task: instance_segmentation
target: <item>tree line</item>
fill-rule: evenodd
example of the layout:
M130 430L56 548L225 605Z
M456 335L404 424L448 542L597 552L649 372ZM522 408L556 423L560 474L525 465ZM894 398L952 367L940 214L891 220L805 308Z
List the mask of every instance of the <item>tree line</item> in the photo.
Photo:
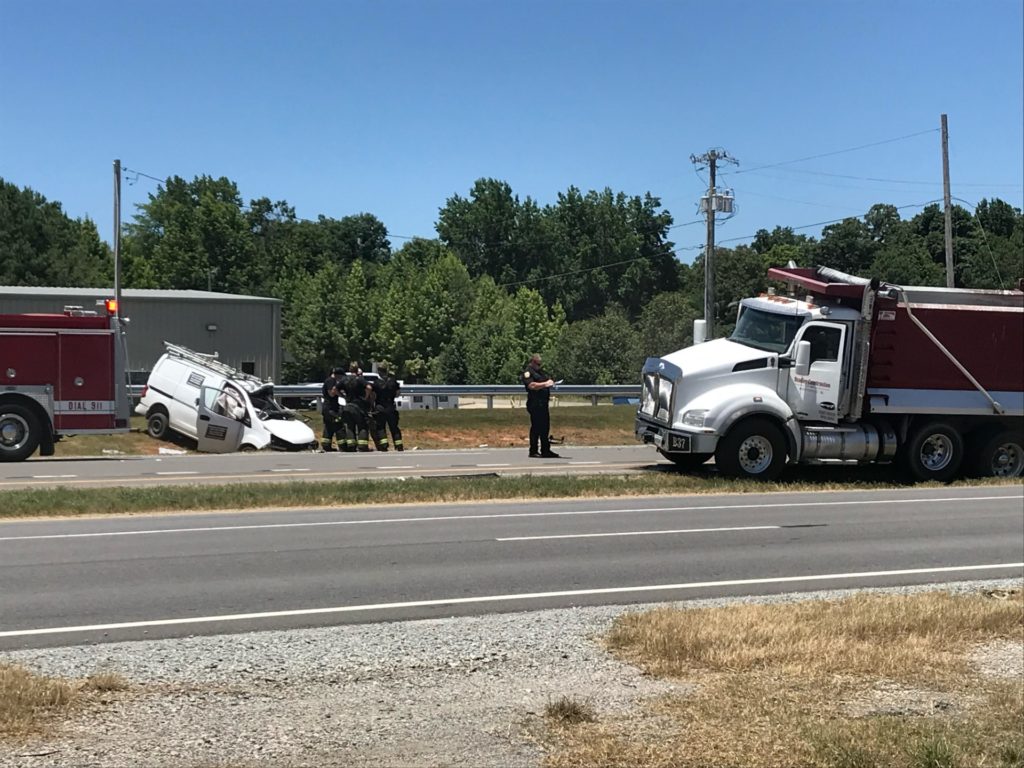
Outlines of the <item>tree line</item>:
M539 351L559 378L582 383L629 383L635 381L644 357L663 354L691 343L692 320L703 315L703 256L684 264L670 238L675 221L656 196L569 188L547 206L517 195L505 181L480 178L464 197L455 193L439 210L435 237L406 239L396 247L383 222L370 213L305 220L286 202L260 198L245 202L231 179L202 176L190 180L171 176L135 212L122 237L122 286L128 288L194 289L282 298L285 382L317 380L333 365L349 360L384 361L404 380L443 383L513 383L530 353ZM944 216L936 204L905 220L893 205L876 204L863 215L825 226L819 239L783 227L758 231L750 244L715 248L716 327L727 334L735 319L737 301L764 289L766 269L793 262L801 266L821 265L902 284L945 285ZM27 286L101 287L113 283L112 255L90 219L70 219L58 203L0 178L0 284ZM955 205L952 215L956 285L973 288L1012 288L1024 275L1024 214L1003 200L982 200L973 211Z

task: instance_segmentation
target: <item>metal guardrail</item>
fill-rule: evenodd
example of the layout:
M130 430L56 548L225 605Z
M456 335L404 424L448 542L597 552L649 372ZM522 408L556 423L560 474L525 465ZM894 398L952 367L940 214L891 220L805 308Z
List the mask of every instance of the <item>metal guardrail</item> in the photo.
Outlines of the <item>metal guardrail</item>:
M492 408L494 397L525 397L525 389L520 385L454 385L408 384L401 387L402 396L430 396L487 397L487 408ZM595 406L601 398L627 397L640 398L641 385L593 385L561 384L553 390L554 394L589 397ZM321 384L303 384L301 385L275 385L274 390L276 398L304 398L315 399L321 397ZM132 397L137 400L141 395L143 386L134 384L131 388Z

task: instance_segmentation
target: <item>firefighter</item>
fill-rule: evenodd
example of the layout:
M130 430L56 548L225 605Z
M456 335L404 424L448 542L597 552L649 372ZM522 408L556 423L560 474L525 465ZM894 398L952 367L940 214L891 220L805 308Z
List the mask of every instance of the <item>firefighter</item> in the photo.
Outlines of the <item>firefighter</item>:
M363 377L361 370L357 362L352 362L348 374L342 379L341 386L346 403L342 410L345 427L345 450L350 452L357 451L369 451L369 436L368 432L369 402L372 396L372 389Z
M399 413L396 403L400 390L400 385L396 378L390 374L388 366L380 365L378 369L379 377L372 385L375 397L373 413L374 415L375 433L374 439L378 449L386 452L389 448L388 433L389 429L395 450L404 452L404 447L401 430L399 426Z
M324 426L321 444L324 451L330 452L343 450L344 446L345 433L340 402L339 403L340 387L340 382L344 374L344 369L340 367L334 367L322 386L322 404L321 408ZM336 440L337 448L332 444Z
M530 415L529 458L559 458L558 454L550 451L550 429L549 400L550 390L556 384L541 367L541 355L534 353L522 373L522 382L527 391L527 409Z

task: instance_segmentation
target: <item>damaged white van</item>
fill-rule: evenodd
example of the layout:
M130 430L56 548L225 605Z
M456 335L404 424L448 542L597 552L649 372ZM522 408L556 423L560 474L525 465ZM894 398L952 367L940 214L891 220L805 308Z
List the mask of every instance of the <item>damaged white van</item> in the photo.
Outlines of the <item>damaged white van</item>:
M274 398L272 382L265 382L253 375L240 372L211 356L165 341L166 353L159 358L150 374L135 413L147 417L147 431L153 438L162 439L171 430L196 440L199 451L219 453L268 449L294 451L319 449L319 443L312 428L295 413L281 406Z

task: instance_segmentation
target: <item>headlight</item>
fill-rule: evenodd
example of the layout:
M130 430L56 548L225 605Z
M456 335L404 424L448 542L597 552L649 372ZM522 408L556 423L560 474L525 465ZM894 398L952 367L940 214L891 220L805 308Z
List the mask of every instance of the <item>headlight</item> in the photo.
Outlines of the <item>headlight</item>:
M696 409L687 411L683 414L682 423L686 425L703 429L705 417L708 412L708 409Z

